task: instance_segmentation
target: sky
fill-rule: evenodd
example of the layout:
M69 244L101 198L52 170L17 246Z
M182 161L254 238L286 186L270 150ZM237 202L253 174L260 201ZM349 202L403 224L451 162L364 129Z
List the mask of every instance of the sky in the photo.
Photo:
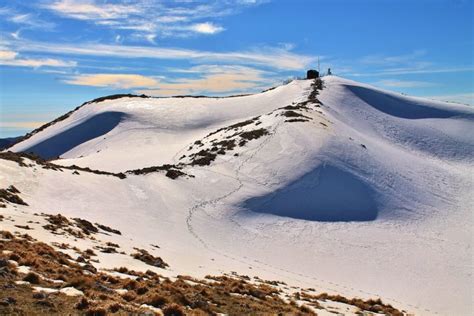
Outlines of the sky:
M335 75L371 84L381 88L413 95L474 105L474 18L474 1L466 0L218 0L211 1L191 0L36 0L0 0L0 137L19 136L95 97L119 93L147 94L153 96L192 95L223 95L258 92L281 83L288 78L303 77L308 68L318 68L318 58L322 72L330 67Z

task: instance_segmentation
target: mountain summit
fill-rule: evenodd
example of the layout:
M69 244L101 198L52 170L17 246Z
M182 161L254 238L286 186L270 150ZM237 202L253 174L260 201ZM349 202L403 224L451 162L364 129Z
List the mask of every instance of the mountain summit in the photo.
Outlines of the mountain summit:
M471 107L405 96L334 76L313 80L297 80L258 94L226 97L190 97L153 98L129 95L91 101L28 135L7 150L16 153L34 153L48 162L24 155L20 165L3 152L0 162L0 176L20 191L22 199L29 205L6 206L9 214L28 219L35 213L57 214L104 224L134 238L121 241L123 249L159 244L158 254L169 264L168 275L189 274L198 278L224 271L281 280L289 284L358 297L376 296L416 314L467 314L471 305L472 259L469 251L472 240L472 165L474 161L474 111ZM102 254L95 266L102 269L126 266L142 270L146 267L121 254ZM32 230L31 236L48 242L65 240Z

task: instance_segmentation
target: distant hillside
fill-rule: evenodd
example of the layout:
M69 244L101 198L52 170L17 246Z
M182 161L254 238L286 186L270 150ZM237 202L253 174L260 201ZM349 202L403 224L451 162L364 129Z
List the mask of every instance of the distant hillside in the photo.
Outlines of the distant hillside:
M8 147L12 144L19 140L22 137L12 137L8 138L0 138L0 150L2 150Z

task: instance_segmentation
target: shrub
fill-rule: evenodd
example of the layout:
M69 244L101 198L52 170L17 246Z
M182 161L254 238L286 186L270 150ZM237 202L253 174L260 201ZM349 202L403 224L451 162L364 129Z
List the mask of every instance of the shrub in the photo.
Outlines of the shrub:
M105 308L101 307L93 307L95 308L90 308L90 309L86 311L85 315L88 316L106 316L107 314L107 312Z
M92 233L96 233L98 232L98 228L96 227L90 222L84 219L78 218L74 218L74 222L75 221L77 226L87 235L91 234Z
M140 287L135 290L135 291L138 295L142 295L148 292L148 288L146 287Z
M125 301L130 302L135 300L136 299L136 295L132 292L128 292L124 294L123 293L122 297Z
M82 310L87 309L90 305L89 301L84 297L75 305L76 310L77 309Z
M168 299L167 298L163 296L158 294L153 294L146 302L147 304L157 308L159 308L163 306L168 303Z
M177 304L168 304L163 310L163 314L166 316L184 316L185 314L183 307Z
M112 303L114 304L109 305L108 310L113 313L115 313L119 311L122 307L121 304L117 303Z
M39 284L40 282L40 278L38 274L31 272L29 272L23 279L23 281L26 281L32 284Z

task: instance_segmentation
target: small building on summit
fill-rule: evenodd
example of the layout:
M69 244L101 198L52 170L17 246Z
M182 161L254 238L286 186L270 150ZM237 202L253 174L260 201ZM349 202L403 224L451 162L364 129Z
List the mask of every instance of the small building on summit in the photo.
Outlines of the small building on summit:
M307 74L306 79L314 79L319 78L319 72L317 70L311 69L307 71Z

